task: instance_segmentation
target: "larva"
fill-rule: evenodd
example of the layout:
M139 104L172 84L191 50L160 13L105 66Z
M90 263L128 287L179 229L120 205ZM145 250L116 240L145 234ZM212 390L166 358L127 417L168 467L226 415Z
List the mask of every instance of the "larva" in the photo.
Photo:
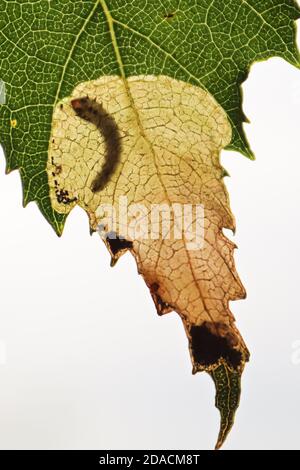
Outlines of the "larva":
M71 100L71 104L76 114L81 118L92 123L97 127L104 139L106 147L106 151L104 157L104 162L100 171L97 175L92 184L91 188L94 193L102 190L105 187L114 171L120 159L122 149L120 132L114 118L103 108L102 104L90 99L89 97L84 97Z

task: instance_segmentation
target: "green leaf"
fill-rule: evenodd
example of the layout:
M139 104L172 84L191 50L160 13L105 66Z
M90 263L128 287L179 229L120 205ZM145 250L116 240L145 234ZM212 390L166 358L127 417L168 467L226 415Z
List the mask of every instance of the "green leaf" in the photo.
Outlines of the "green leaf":
M199 200L199 193L209 212L210 229L205 236L208 249L190 256L188 251L161 244L159 249L136 245L134 240L106 241L113 263L129 248L135 257L160 314L175 310L181 315L189 340L194 372L204 370L212 376L216 387L216 404L221 414L221 427L217 448L223 443L232 425L240 394L240 377L249 353L234 323L234 319L228 307L229 301L245 297L245 291L235 271L233 256L234 246L223 236L222 227L235 228L223 179L226 174L218 162L219 152L224 145L249 157L254 158L243 129L246 118L242 110L241 84L246 80L251 64L277 55L300 69L300 58L295 39L295 22L300 16L299 6L292 0L137 0L88 0L82 1L66 0L0 1L0 79L5 85L7 101L0 105L0 142L4 147L8 172L19 168L23 185L24 205L34 200L58 235L62 233L67 214L77 202L89 213L92 230L96 230L99 221L96 215L103 194L91 194L90 177L95 165L90 166L92 150L88 148L83 162L76 166L76 156L68 146L78 138L74 149L80 149L82 160L88 135L94 132L98 158L99 136L93 126L106 136L107 153L114 148L111 132L113 128L115 142L123 139L125 151L115 151L115 163L106 162L104 166L110 172L118 166L120 154L132 165L122 175L127 182L135 176L131 167L138 167L132 148L134 139L138 136L141 156L149 156L156 145L159 151L160 128L158 124L147 143L137 135L150 118L145 111L145 101L151 99L156 106L172 91L166 111L152 119L161 119L163 129L172 121L172 131L187 144L176 153L176 171L188 153L190 165L202 165L200 173L192 175L187 164L181 172L184 203ZM153 172L157 199L163 194L157 161L153 159L146 169ZM145 194L143 184L135 184L140 190L129 193L134 203L138 197L150 205L153 191ZM171 202L178 202L177 189L170 178L163 189ZM103 175L93 176L93 186L103 187ZM120 179L120 167L118 180L110 182L109 190L114 196ZM157 254L161 256L154 265L160 269L160 276L150 267ZM201 270L207 261L208 282L202 278ZM178 103L177 96L185 97L192 93L193 99ZM181 118L168 120L170 108ZM139 84L143 79L146 85L141 99ZM197 130L191 129L191 116L196 118ZM90 89L96 101L86 100ZM174 170L172 159L164 163ZM190 189L191 175L196 181ZM186 307L186 298L194 298ZM72 176L66 178L66 168ZM187 289L186 279L192 279ZM129 110L124 118L123 109ZM171 149L172 138L167 147Z

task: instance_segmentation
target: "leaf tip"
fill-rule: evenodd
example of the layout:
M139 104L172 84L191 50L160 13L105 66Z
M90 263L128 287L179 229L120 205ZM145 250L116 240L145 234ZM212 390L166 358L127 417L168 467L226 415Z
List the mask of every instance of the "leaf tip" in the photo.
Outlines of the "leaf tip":
M215 446L215 450L219 450L223 445L233 426L236 412L239 405L241 392L241 378L242 370L236 370L229 366L226 361L222 359L212 370L208 372L214 381L216 389L215 406L219 409L221 418L220 423L220 428L217 441Z
M222 178L229 177L231 176L229 172L224 168L222 168Z

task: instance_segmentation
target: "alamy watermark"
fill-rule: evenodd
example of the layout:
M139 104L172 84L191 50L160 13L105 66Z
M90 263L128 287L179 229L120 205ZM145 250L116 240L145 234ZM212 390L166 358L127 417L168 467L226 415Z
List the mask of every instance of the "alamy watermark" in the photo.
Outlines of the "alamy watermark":
M103 204L99 206L96 213L98 218L101 222L98 227L98 232L102 238L120 238L134 240L184 240L187 250L198 250L203 248L204 242L205 216L204 206L200 204L199 205L174 203L170 205L165 203L159 204L146 205L139 203L129 204L127 196L121 196L117 205Z

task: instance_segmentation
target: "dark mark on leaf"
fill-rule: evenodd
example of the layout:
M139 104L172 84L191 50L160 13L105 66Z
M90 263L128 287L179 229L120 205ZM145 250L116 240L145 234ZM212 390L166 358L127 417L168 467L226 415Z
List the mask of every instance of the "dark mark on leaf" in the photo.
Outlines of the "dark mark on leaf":
M163 301L161 297L158 293L159 288L159 284L155 282L150 286L150 291L156 307L158 315L163 315L173 310L173 307L169 304L168 303Z
M72 100L71 104L76 114L81 118L92 123L97 127L104 139L106 146L106 152L104 158L104 163L100 171L94 180L91 188L94 193L102 190L105 187L114 171L120 159L122 149L121 142L121 138L118 127L113 117L103 108L102 104L96 102L87 97Z
M242 364L243 360L242 353L234 348L234 338L227 336L223 337L213 333L209 323L205 322L200 326L193 326L190 328L191 344L192 355L195 362L202 366L207 367L218 363L219 359L223 358L230 366L236 369ZM221 326L224 330L225 325L220 325ZM217 323L216 327L218 327Z
M57 180L54 180L56 198L59 204L60 203L67 205L77 201L78 199L75 197L71 198L69 197L69 193L67 190L59 189L59 184ZM56 174L52 173L54 177L54 175Z
M69 198L69 194L68 191L60 189L56 189L55 192L58 203L61 203L67 205L77 201L77 197Z
M172 19L176 16L176 12L169 12L164 15L164 19L168 20Z
M116 232L108 232L105 236L105 238L109 246L112 255L114 256L119 253L119 252L127 249L131 249L133 245L131 241L125 239L117 235Z

